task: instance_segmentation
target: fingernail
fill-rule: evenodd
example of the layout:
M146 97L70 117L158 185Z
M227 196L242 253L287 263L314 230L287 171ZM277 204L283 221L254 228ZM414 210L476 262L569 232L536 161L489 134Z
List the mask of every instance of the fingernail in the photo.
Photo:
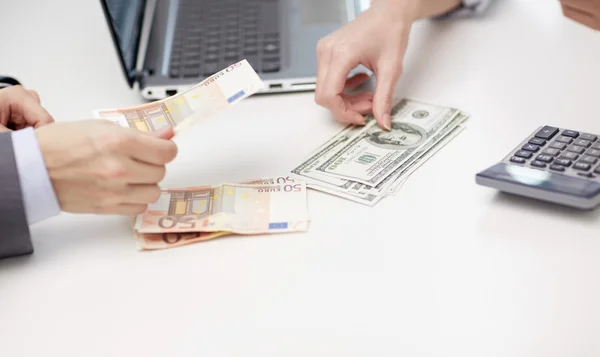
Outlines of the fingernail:
M383 120L382 118L384 129L386 129L388 131L392 130L391 129L391 120L390 115L386 113L386 114L383 115Z

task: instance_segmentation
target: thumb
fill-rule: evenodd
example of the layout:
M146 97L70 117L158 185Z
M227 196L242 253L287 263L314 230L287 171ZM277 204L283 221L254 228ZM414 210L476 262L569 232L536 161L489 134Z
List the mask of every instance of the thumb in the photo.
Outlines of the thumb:
M162 129L158 131L149 133L151 136L162 139L168 140L172 139L175 135L174 129L171 127L167 127L169 128Z
M378 66L375 74L376 76L376 88L373 103L373 113L379 126L387 130L391 130L391 117L392 97L394 93L395 87L398 81L402 71L402 64L397 61L382 61Z

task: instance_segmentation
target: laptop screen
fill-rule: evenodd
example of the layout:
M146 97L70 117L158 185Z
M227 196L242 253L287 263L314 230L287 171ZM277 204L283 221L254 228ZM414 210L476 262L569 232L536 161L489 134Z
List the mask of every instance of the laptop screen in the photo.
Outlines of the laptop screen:
M101 0L106 18L109 24L113 40L119 53L123 68L130 87L132 86L135 79L135 70L137 57L146 0Z

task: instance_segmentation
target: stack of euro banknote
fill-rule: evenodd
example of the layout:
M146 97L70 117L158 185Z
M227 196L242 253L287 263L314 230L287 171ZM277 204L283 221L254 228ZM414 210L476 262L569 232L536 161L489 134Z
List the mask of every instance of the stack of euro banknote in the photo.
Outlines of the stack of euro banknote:
M133 230L139 250L163 249L230 235L248 235L304 231L308 228L307 187L363 204L373 206L386 196L394 195L411 174L430 157L463 130L463 124L469 115L456 109L405 99L394 100L391 130L381 130L371 115L364 127L349 126L317 148L287 174L279 177L254 180L240 183L226 183L216 186L163 189L160 199L148 207L147 211L135 218ZM172 126L177 134L189 128L195 123L226 109L260 90L264 84L245 59L228 67L183 92L165 99L130 108L99 110L94 112L95 116L123 126L143 131L156 131Z
M149 250L169 248L230 235L250 235L306 231L308 227L308 218L306 186L304 182L298 182L287 175L273 178L253 180L241 183L222 184L217 186L206 186L163 190L158 201L150 205L144 213L137 216L134 223L134 236L139 250Z

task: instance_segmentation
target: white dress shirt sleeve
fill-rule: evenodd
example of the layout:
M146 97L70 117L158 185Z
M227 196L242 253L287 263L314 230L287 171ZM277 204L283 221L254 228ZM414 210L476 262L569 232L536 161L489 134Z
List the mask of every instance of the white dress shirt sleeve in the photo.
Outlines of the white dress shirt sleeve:
M60 206L47 171L45 163L33 128L26 128L12 133L12 140L20 183L28 224L32 224L60 214L61 211Z

